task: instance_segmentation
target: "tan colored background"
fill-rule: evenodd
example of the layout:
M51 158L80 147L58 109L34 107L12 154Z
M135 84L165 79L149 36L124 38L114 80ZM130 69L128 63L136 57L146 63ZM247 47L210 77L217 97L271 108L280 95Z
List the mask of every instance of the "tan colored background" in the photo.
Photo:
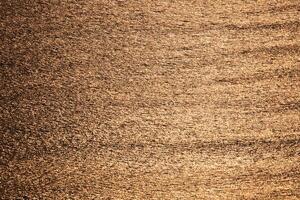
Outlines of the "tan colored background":
M2 199L28 198L45 199L300 199L300 76L299 50L300 0L256 1L252 0L198 1L162 0L158 1L74 0L29 1L5 0L0 2L0 51L0 138L1 155L0 172L0 194Z

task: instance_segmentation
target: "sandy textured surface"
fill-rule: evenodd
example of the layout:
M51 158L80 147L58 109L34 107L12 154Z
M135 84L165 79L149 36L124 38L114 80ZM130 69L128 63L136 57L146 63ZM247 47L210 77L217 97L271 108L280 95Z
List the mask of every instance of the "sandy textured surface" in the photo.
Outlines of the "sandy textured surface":
M36 0L0 0L0 7L0 167L0 198L6 199L165 199L300 199L300 0L257 1L249 0L204 1L164 0L155 1L55 0L44 1Z

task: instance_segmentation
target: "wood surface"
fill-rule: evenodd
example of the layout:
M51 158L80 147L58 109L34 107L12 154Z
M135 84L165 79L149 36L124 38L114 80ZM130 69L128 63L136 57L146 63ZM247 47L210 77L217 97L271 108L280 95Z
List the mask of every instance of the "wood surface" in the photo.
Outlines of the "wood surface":
M300 199L300 16L300 0L294 0L193 0L123 0L0 0L0 176L0 199L140 199Z

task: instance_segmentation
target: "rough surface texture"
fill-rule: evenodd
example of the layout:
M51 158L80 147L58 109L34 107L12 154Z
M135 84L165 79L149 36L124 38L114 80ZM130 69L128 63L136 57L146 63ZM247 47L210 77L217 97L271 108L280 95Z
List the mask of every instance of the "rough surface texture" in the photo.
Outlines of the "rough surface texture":
M300 48L300 0L255 1L251 0L199 1L161 0L157 1L85 0L0 0L0 7L0 157L0 191L1 199L236 199L300 199Z

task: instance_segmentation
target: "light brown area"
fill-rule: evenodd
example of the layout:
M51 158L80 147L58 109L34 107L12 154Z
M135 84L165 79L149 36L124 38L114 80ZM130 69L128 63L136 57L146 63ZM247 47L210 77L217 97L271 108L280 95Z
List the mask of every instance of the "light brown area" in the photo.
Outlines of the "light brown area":
M145 1L97 0L27 1L8 0L0 2L0 65L0 157L0 191L1 199L147 199L300 199L300 54L300 0L254 1L231 0L221 1L183 1L175 0Z

